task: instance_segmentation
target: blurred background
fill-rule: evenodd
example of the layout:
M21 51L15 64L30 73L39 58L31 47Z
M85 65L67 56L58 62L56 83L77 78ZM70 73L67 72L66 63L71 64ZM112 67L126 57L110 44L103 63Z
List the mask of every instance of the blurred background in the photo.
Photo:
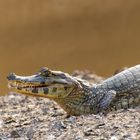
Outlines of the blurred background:
M1 0L0 3L0 94L7 93L7 84L6 77L9 72L14 72L20 75L29 75L38 71L41 67L45 66L55 70L59 70L71 73L76 69L83 70L87 69L93 71L102 76L109 76L117 69L127 66L131 66L140 63L140 0L74 0L26 0L22 1L16 0Z

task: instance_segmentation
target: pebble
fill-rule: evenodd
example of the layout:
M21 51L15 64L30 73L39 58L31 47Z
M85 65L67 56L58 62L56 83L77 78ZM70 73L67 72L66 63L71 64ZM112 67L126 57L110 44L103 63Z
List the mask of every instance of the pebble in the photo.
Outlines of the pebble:
M13 138L17 138L21 137L19 133L15 130L14 129L11 133L11 137Z
M48 108L42 108L43 115L47 115L49 110Z
M29 140L31 140L33 138L34 132L33 127L30 127L27 132L27 135L26 135Z
M58 121L54 123L53 128L54 129L56 129L60 131L61 130L66 129L66 125L62 122L60 121Z

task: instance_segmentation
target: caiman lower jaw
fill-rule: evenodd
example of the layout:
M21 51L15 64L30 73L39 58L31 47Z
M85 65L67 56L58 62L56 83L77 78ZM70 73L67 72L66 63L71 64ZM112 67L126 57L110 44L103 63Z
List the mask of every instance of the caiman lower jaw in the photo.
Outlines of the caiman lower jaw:
M36 96L49 98L47 94L49 85L40 85L34 84L36 85L31 84L27 83L29 84L25 83L28 85L24 85L22 82L22 84L18 82L9 81L8 84L8 86L12 91L27 95L32 96ZM46 91L46 93L43 92ZM44 90L45 89L47 90Z

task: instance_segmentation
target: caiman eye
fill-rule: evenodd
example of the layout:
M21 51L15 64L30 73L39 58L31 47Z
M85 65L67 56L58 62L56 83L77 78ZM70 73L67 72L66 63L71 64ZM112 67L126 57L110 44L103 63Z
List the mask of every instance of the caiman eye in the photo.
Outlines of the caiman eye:
M43 67L40 71L40 74L43 76L48 77L46 76L51 76L52 74L52 73L47 67Z
M60 77L64 79L66 78L66 75L65 74L61 74Z

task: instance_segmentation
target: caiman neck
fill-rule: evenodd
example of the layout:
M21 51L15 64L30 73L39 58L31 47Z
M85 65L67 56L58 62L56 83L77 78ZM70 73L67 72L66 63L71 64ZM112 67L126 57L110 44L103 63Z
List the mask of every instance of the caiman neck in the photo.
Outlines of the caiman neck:
M82 81L80 81L80 86L76 86L73 90L69 95L70 96L68 96L63 99L64 98L60 99L57 99L55 100L67 113L68 114L77 116L78 115L88 114L95 113L97 112L94 106L97 104L94 102L93 101L94 96L95 96L93 92L94 90L93 91L94 86L93 85L89 85L86 83Z

